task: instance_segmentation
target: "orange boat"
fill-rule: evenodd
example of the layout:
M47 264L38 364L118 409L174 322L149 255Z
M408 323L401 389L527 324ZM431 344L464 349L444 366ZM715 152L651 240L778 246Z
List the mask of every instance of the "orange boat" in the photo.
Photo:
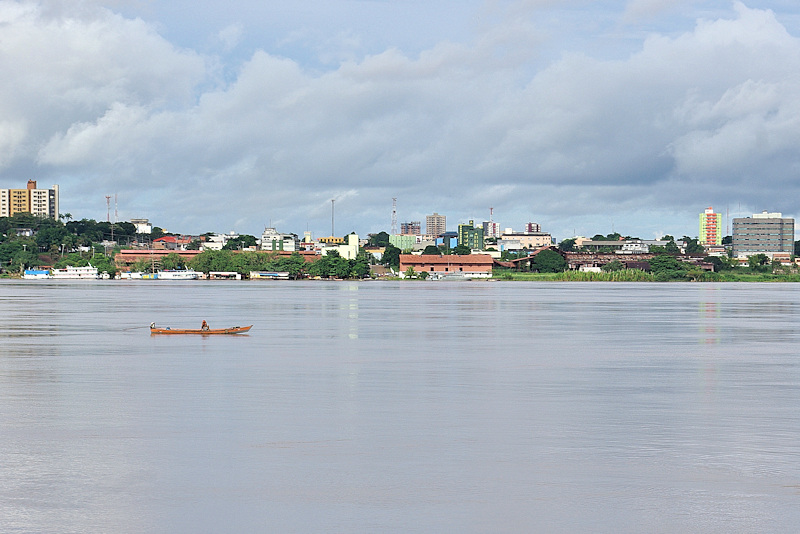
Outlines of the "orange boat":
M173 329L169 327L156 327L155 323L151 323L150 328L151 335L160 334L197 334L204 335L227 334L233 334L246 333L251 329L253 325L245 326L238 326L220 329Z

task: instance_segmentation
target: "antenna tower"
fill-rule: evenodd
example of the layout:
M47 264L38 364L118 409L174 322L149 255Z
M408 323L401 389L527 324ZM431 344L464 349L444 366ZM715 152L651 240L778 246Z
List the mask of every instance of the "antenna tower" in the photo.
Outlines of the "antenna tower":
M392 214L391 229L392 235L397 235L397 221L396 204L397 198L393 197L392 200L393 201L392 206Z
M334 213L335 199L331 199L331 226L332 224L331 237L335 236L334 235Z
M110 200L111 196L110 195L106 195L105 198L106 198L107 206L107 222L110 222Z
M116 192L114 196L115 204L115 218L114 222L117 223L118 221L118 208L117 195Z

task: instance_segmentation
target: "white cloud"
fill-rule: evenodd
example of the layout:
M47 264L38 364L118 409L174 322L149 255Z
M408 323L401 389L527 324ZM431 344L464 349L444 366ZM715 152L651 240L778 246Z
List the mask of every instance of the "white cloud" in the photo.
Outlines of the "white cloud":
M27 178L9 174L34 163L58 184L71 213L103 206L105 192L120 191L131 216L148 216L161 225L186 231L231 230L230 224L250 224L239 231L258 232L268 220L279 221L290 231L329 232L330 198L337 198L337 226L342 232L386 230L391 197L399 197L407 214L446 213L451 221L487 216L490 205L502 227L538 220L563 236L594 220L599 225L616 218L618 231L647 235L666 225L664 219L641 231L619 227L651 212L666 217L692 214L674 234L693 232L697 213L709 204L748 198L754 204L780 197L780 209L790 214L795 185L786 179L798 165L800 44L770 12L736 5L726 19L704 19L681 31L647 36L636 52L609 59L590 50L564 53L542 66L548 35L570 28L569 12L550 12L547 23L564 16L561 27L545 27L523 14L558 8L558 3L517 4L470 42L441 42L414 55L393 46L361 57L361 35L346 31L330 35L333 67L323 72L261 49L237 65L173 46L143 20L126 18L101 8L52 14L36 4L0 2L0 20L6 24L0 46L0 70L13 73L14 83L0 86L0 147L6 147L2 180ZM216 35L228 48L237 46L246 28L233 24ZM629 3L628 9L659 11L660 2ZM756 191L746 179L758 173L760 185ZM231 73L229 82L220 82L219 68ZM93 190L99 199L81 198ZM587 233L612 231L598 226Z

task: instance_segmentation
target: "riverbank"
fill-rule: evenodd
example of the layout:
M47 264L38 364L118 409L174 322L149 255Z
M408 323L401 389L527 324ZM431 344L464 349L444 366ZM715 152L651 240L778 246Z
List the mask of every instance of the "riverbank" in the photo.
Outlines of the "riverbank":
M787 274L723 272L682 272L680 276L662 276L638 270L621 270L617 271L596 273L592 272L568 271L557 273L510 272L496 273L494 279L506 281L565 281L618 282L712 282L800 282L800 274L796 273Z

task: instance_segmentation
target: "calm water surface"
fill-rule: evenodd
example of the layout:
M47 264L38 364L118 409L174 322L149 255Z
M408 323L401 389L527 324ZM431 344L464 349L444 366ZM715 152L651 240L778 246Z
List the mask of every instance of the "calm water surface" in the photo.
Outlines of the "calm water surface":
M0 531L11 533L402 532L793 532L800 523L800 284L649 284L381 282L349 283L302 282L2 281L0 285ZM149 336L147 324L196 328L204 318L214 327L255 324L249 335L229 337Z

